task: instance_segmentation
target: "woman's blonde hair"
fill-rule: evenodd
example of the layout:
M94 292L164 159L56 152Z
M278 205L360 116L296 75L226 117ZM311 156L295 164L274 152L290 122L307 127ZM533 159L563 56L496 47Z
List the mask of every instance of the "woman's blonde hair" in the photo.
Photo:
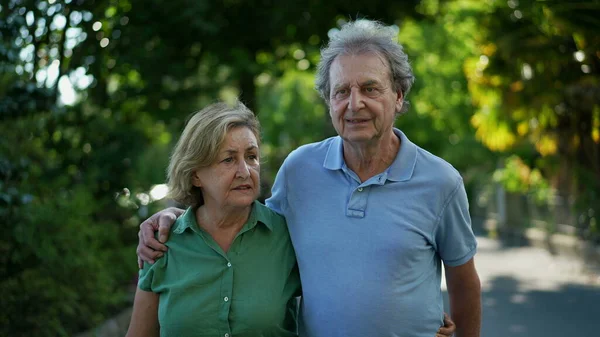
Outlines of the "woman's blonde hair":
M199 206L203 204L203 198L200 188L192 185L192 174L196 170L203 167L207 167L214 163L228 131L237 127L246 127L252 131L260 145L260 124L255 115L242 103L236 100L233 104L222 102L212 104L193 114L188 121L171 155L167 173L167 184L169 188L169 197L178 202L187 206Z

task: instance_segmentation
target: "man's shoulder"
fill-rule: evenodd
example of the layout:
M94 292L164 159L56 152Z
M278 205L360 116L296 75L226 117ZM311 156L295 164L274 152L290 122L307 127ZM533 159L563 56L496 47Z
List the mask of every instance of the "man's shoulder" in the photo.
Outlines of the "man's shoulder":
M418 173L429 175L432 180L448 189L452 190L456 187L458 182L462 182L462 177L458 170L451 165L450 163L438 156L437 156L422 148L417 146L417 161L415 169Z
M448 162L442 158L422 148L417 146L419 164L423 166L423 168L433 169L438 171L443 174L446 174L452 176L458 176L459 172Z

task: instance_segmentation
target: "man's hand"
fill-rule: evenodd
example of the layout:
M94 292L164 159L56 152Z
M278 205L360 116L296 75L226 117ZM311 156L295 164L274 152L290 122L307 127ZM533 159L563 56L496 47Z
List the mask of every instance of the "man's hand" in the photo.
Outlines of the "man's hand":
M444 326L440 327L436 334L436 337L449 337L453 335L456 329L456 326L447 313L444 313Z
M138 233L139 240L137 249L138 265L140 269L143 267L143 262L145 261L151 264L155 263L155 259L162 257L167 248L163 243L167 241L171 227L175 221L184 211L175 207L171 207L154 214L140 225L140 230ZM154 232L159 231L159 240L156 240Z

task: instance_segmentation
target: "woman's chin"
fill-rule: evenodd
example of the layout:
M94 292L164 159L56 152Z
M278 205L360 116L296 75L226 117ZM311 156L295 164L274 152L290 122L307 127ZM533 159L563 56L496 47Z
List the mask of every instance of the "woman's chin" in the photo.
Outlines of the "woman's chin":
M250 207L257 198L259 196L251 195L246 195L248 196L240 197L236 198L230 202L230 206L238 208Z

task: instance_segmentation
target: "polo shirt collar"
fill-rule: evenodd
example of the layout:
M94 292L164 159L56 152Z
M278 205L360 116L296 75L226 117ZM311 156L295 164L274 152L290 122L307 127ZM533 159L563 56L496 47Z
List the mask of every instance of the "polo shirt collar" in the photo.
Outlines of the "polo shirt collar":
M400 138L401 143L399 151L391 165L386 171L388 180L397 181L407 181L412 177L416 163L417 157L417 146L408 139L403 132L396 128L393 128L393 132ZM343 154L343 142L342 137L338 136L333 138L333 140L330 144L323 163L324 168L331 170L341 170L345 165Z
M392 129L400 139L401 143L399 151L395 159L387 170L388 174L387 179L394 181L407 181L411 179L414 171L417 159L417 146L409 140L403 132L396 128Z
M336 136L331 143L326 154L323 166L327 169L332 170L340 170L344 166L343 151L343 142L341 136Z
M259 202L254 200L250 215L242 230L248 230L254 228L257 224L261 224L270 230L273 230L269 215L265 207L260 207ZM173 230L173 233L180 234L184 232L188 228L195 232L200 231L200 228L196 221L195 212L196 208L188 207L184 213L176 222L176 226Z

